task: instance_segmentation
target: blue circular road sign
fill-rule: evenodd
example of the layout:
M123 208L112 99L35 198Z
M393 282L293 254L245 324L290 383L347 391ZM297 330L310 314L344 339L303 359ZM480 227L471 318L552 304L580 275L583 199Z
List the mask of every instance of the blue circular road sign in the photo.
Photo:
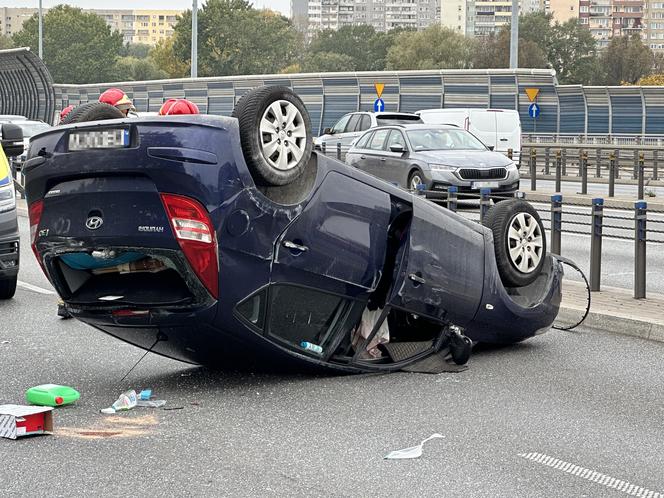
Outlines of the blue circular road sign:
M539 105L535 103L531 103L528 109L529 116L533 118L537 118L540 114L540 110L541 110Z
M383 100L384 99L378 98L374 101L374 112L381 112L385 110L385 104Z

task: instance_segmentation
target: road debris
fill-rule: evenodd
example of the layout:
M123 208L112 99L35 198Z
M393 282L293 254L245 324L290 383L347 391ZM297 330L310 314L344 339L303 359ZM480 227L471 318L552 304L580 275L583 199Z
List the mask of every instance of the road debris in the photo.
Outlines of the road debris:
M111 407L99 410L102 414L113 414L119 411L127 411L132 409L137 406L137 395L135 390L131 390L121 394Z
M423 445L427 442L433 439L438 438L444 438L442 434L435 433L421 442L419 445L399 450L392 451L383 458L386 459L413 459L418 458L422 455L423 451Z
M52 384L45 384L29 388L25 394L26 400L33 405L54 407L67 405L76 402L80 397L80 393L71 387Z
M0 437L16 440L19 437L44 434L52 434L53 430L52 407L45 407L14 405L9 404L0 406Z

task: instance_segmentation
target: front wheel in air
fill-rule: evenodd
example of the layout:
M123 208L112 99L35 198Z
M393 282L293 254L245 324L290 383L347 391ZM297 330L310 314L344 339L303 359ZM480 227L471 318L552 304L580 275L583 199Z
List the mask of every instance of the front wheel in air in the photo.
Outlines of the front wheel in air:
M543 268L546 252L546 239L543 224L537 211L526 201L519 199L507 199L492 207L484 217L483 224L492 230L497 268L503 283L506 287L521 287L526 286L535 281Z

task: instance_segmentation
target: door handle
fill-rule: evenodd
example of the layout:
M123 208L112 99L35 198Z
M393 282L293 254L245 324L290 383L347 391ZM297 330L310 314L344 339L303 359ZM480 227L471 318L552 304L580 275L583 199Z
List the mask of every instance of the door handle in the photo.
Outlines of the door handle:
M380 160L381 162L385 162L387 160L385 158L381 158Z
M509 140L506 138L502 138L498 140L505 142Z
M419 284L425 284L426 282L426 280L416 273L411 273L408 278L415 282Z
M366 156L365 155L361 155L360 158L361 159L366 159Z
M308 251L308 247L303 245L301 245L291 241L283 241L282 245L287 248L293 250L301 252L305 252Z

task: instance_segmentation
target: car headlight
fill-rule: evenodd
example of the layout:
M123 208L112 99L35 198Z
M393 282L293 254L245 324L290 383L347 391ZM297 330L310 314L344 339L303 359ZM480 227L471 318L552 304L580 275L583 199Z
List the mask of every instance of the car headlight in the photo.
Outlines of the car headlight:
M6 212L15 209L16 205L16 201L15 196L13 182L8 185L0 188L0 213Z
M506 167L507 170L510 171L514 171L518 169L516 163L514 162L510 162Z
M453 171L457 169L458 168L454 166L450 166L442 164L429 164L430 169L433 171Z

